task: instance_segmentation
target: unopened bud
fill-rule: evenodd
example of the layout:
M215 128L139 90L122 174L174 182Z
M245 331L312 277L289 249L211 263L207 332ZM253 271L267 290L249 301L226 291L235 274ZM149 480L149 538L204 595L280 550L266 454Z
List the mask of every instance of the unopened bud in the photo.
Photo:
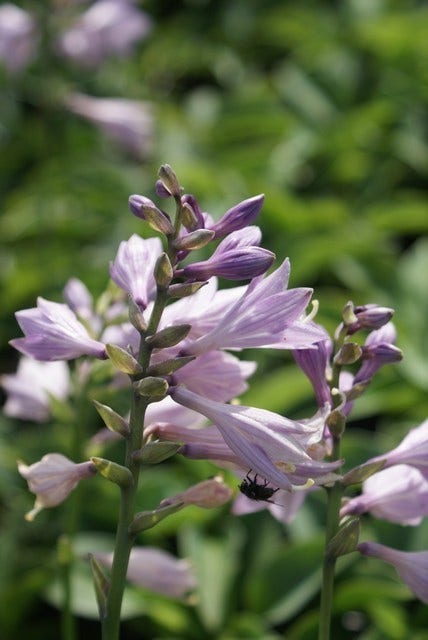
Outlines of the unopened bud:
M361 465L356 467L348 472L342 477L341 482L344 486L347 486L355 484L359 484L363 482L372 475L377 472L381 470L385 465L387 461L386 458L373 462Z
M359 518L350 518L340 529L334 537L329 542L326 549L326 555L331 558L336 558L357 550L357 548L360 530L360 523Z
M116 345L106 344L106 351L109 358L117 368L122 372L131 375L136 375L142 372L142 367L134 357L134 356L124 349Z
M155 398L160 399L166 396L168 391L168 385L167 381L163 378L149 376L145 378L134 383L134 388L137 393L142 396Z
M342 316L345 326L349 326L356 322L357 318L354 311L354 305L352 301L348 301L345 305L342 311Z
M154 271L154 275L156 283L159 289L166 289L170 283L173 277L173 269L170 261L166 253L162 253L157 260L155 266Z
M221 506L230 500L233 494L232 488L226 485L221 475L216 476L201 482L191 487L183 492L172 497L162 500L159 506L165 506L172 504L181 503L187 505L194 505L203 508L212 508Z
M148 371L149 375L160 376L164 376L171 375L186 365L190 362L195 359L195 356L183 356L163 361L149 367Z
M343 434L345 428L346 422L346 416L338 409L334 409L327 417L326 421L326 425L331 433L333 437L338 438Z
M143 311L139 305L135 302L131 296L129 298L129 319L131 323L136 330L141 333L145 332L147 328L147 323L144 317Z
M144 218L151 227L155 230L166 235L173 235L174 231L174 227L166 214L156 207L144 207L144 205L142 209L144 216Z
M351 342L345 342L334 358L334 363L338 365L349 365L354 363L361 357L362 353L362 349L358 344Z
M108 406L100 403L96 400L92 400L93 403L96 409L103 420L104 423L109 430L122 436L122 437L126 437L129 435L130 431L128 422L121 416Z
M160 507L151 511L143 511L136 514L128 530L130 535L134 536L141 532L156 526L159 522L183 508L183 503L171 505Z
M207 229L198 229L192 232L191 232L186 235L179 238L174 242L174 247L178 250L194 250L202 248L206 246L215 237L215 232Z
M366 390L370 384L370 380L365 380L354 384L350 390L346 392L346 401L352 401L360 397Z
M153 348L165 348L173 346L182 341L188 334L191 328L191 324L182 324L184 325L171 326L164 329L151 336L148 336L145 340L148 345Z
M182 298L187 297L196 293L199 289L208 284L208 281L201 282L185 283L174 284L168 287L168 295L172 298Z
M166 164L160 167L158 174L160 180L164 186L171 194L174 198L180 197L181 191L179 183L176 175L170 165Z
M144 464L158 464L168 459L177 453L183 445L181 443L166 441L149 441L141 449L133 453L132 457L136 460L141 462Z
M198 220L196 215L192 207L188 202L183 202L181 209L181 220L184 227L188 230L192 231L198 228Z
M112 461L97 457L92 457L91 460L100 474L110 481L116 484L123 489L129 488L133 483L133 477L129 469Z

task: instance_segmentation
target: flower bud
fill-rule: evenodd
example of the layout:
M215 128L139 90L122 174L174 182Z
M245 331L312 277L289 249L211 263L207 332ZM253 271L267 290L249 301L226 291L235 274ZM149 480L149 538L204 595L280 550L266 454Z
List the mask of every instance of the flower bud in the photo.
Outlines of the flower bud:
M136 330L141 333L145 332L147 328L147 323L140 305L137 304L131 296L129 296L129 307L128 311L129 315L129 319L131 323Z
M153 365L149 367L148 371L149 375L160 376L164 376L171 375L186 365L190 362L195 359L195 356L183 356L170 359L164 361Z
M326 549L326 555L331 558L336 558L357 550L360 528L360 523L359 518L350 518L339 530L333 538L329 542Z
M361 357L362 353L362 349L358 344L351 342L345 342L334 358L334 363L338 365L349 365L354 363Z
M181 191L179 183L176 175L170 165L166 164L161 166L158 173L160 181L168 192L175 198L180 197Z
M262 194L244 200L227 211L219 221L212 225L216 238L221 238L235 231L247 226L251 225L259 213L264 201L264 195Z
M358 484L363 482L375 473L382 469L385 465L387 460L386 459L375 461L377 462L366 463L358 466L348 472L342 477L341 482L344 486L349 486L354 484Z
M106 344L106 351L109 358L117 368L123 373L131 375L136 375L142 372L143 369L134 356L124 349L116 345Z
M104 423L109 430L122 436L126 438L130 433L129 425L127 421L121 416L108 406L100 403L96 400L92 400L93 403L96 409L103 420Z
M168 384L166 380L162 378L158 377L153 377L149 376L145 378L134 383L134 388L137 393L142 396L155 398L160 399L166 396L168 392Z
M232 489L225 484L222 476L218 475L214 477L196 484L183 492L172 497L164 499L160 504L160 507L175 504L194 505L203 508L212 508L221 506L230 500L233 494Z
M92 457L91 460L100 474L107 479L120 487L121 489L126 489L133 485L133 477L128 468L109 460L97 457Z
M160 521L182 509L184 505L183 503L176 503L163 507L161 506L151 511L143 511L136 514L128 530L130 535L134 536L140 532L151 528L157 525Z
M173 442L164 440L166 441L152 441L148 442L139 450L133 453L133 458L138 461L142 462L144 464L156 464L160 463L176 454L181 448L181 443Z
M198 229L192 232L191 232L184 236L177 239L174 243L174 247L179 250L194 250L202 248L206 246L213 239L215 235L214 231L206 229Z
M170 326L146 338L145 340L148 345L153 348L165 348L173 346L182 341L188 334L192 326L188 324L184 324L182 325Z
M326 421L326 425L331 433L333 437L339 438L343 433L345 428L346 422L346 417L339 409L335 409L328 415Z
M181 220L183 225L187 230L192 231L198 228L198 219L191 205L187 202L182 202L181 213Z
M155 230L166 235L170 235L174 233L174 228L167 214L163 212L148 198L138 195L132 195L129 199L129 206L132 213L138 217L144 220Z
M173 271L171 263L166 253L162 253L157 260L155 265L154 274L155 280L157 285L159 289L166 289L170 283L173 277Z

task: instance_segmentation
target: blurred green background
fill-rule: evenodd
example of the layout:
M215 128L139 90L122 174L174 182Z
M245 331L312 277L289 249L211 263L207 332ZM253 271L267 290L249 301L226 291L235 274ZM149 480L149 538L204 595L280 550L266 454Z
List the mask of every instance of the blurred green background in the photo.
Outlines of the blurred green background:
M155 199L154 184L160 163L172 164L186 192L195 194L203 208L216 218L241 199L264 191L267 199L259 220L266 247L292 260L292 286L312 286L320 303L319 321L334 329L345 301L374 302L395 308L399 345L405 356L402 364L383 370L365 396L356 404L344 449L352 464L395 445L407 430L427 417L428 205L426 190L428 174L428 4L422 1L384 0L305 1L291 0L149 0L137 6L152 19L152 31L125 56L107 55L95 69L66 58L59 53L57 36L88 8L89 3L30 1L18 3L36 18L39 34L34 58L18 72L2 69L0 111L1 370L13 371L18 358L6 342L19 334L13 314L18 309L34 306L37 295L60 301L64 284L72 276L80 277L97 296L108 282L108 266L120 241L148 229L128 212L127 197L136 192ZM265 512L234 519L227 510L207 513L188 509L147 533L143 541L191 556L198 567L201 588L197 607L188 607L130 589L123 638L167 639L242 638L305 640L315 639L324 507L323 495L315 495L286 530ZM0 459L0 628L2 640L58 639L58 620L51 583L56 571L52 547L61 528L60 509L42 513L31 526L22 519L32 500L14 467L17 457L32 463L47 451L60 450L66 437L55 424L35 425L2 417ZM428 609L414 600L388 567L349 556L340 565L335 605L334 638L428 640ZM260 363L253 385L242 401L296 417L312 411L311 389L288 355L250 352ZM98 125L67 108L67 96L77 93L100 98L119 98L143 103L145 123L140 145L130 143L110 138ZM115 490L100 481L87 489L82 520L81 550L111 542L99 537L113 531L117 500ZM213 473L212 465L181 460L164 464L148 475L143 487L148 505ZM401 527L366 518L364 535L404 550L428 549L428 526ZM76 606L80 632L98 637L96 609L86 564L81 565Z

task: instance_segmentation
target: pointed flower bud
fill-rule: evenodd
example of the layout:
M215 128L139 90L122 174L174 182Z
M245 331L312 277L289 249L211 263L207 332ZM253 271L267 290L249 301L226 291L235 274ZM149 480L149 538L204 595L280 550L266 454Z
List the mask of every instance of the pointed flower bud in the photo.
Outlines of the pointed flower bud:
M262 194L247 199L234 206L225 213L219 221L215 223L210 227L215 233L215 238L221 238L228 235L232 232L252 224L258 215L264 202L264 195Z
M104 477L118 486L123 489L129 488L133 483L133 477L129 469L112 461L94 456L90 459L95 466L97 471Z
M147 323L141 308L133 299L132 296L129 296L128 309L129 319L133 327L140 333L144 333L147 329Z
M327 546L326 551L327 556L337 558L357 550L358 541L360 532L360 523L359 518L350 518L339 530L335 536L330 540Z
M210 243L213 239L215 235L214 231L206 229L197 229L177 239L174 243L174 247L178 250L184 250L186 251L199 249L204 247Z
M420 600L428 604L428 551L414 552L405 552L394 549L375 542L368 541L358 544L358 551L364 555L380 559L390 564L394 567L401 579Z
M107 428L111 431L125 437L129 436L130 432L129 425L127 421L121 416L114 411L109 406L102 404L95 400L92 401L99 414L103 420Z
M177 503L161 506L156 509L149 511L143 511L136 514L128 530L130 535L134 536L143 531L147 530L156 526L159 522L183 508L185 504L178 502Z
M227 502L232 498L233 492L231 488L225 484L223 477L220 474L214 477L196 484L181 493L169 498L164 499L160 504L161 507L174 504L193 505L203 508L212 508L221 506Z
M157 260L154 270L154 275L157 286L159 289L163 289L167 288L171 281L173 277L173 271L171 263L166 253L162 253Z
M161 166L158 173L159 178L166 190L175 198L180 197L181 193L181 189L176 175L171 166L167 164Z
M93 476L96 472L94 464L88 461L79 464L75 464L63 455L56 453L52 453L44 456L40 461L28 466L21 462L18 463L18 472L27 480L30 491L36 494L36 499L34 507L26 516L27 520L32 521L39 511L45 508L56 506L65 500L81 479Z
M165 348L173 346L182 341L188 334L191 328L191 324L183 324L181 325L171 326L159 331L155 334L148 336L145 340L148 345L153 348Z
M367 479L375 473L379 471L384 467L386 463L386 459L382 459L378 461L370 463L371 462L365 463L353 469L345 474L340 482L345 486L350 486L354 484L359 484Z
M349 365L354 363L361 357L362 351L361 347L357 344L352 342L345 342L334 358L334 363L338 365Z
M194 210L189 202L183 201L182 198L181 216L181 220L183 225L187 230L192 231L198 228L199 222ZM214 236L214 232L212 232L212 236Z
M117 345L107 344L106 349L109 358L120 372L132 375L136 375L142 372L142 367L134 357L132 354L118 346Z
M130 196L129 201L129 206L132 213L136 216L144 220L155 230L166 235L171 235L174 231L173 226L167 214L162 211L147 197L135 194Z
M163 361L156 364L150 366L147 373L151 376L165 376L170 375L174 373L194 360L196 356L183 356Z
M149 376L138 381L133 384L134 388L136 392L140 395L153 398L160 399L166 396L168 392L168 382L163 378Z
M162 441L148 441L140 450L133 453L133 459L140 461L144 464L158 464L168 459L177 453L181 447L181 443L164 440Z
M184 283L174 284L168 287L168 295L172 298L183 298L192 295L209 282L204 281L200 282Z
M379 329L389 322L394 314L394 310L392 308L382 307L376 304L368 304L354 307L355 321L348 325L348 335L350 335L361 329L368 329L375 330Z

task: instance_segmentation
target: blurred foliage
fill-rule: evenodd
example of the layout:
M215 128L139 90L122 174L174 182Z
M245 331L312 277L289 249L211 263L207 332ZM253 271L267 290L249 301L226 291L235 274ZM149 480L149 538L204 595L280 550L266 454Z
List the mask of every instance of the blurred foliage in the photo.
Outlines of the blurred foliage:
M313 286L320 305L319 320L332 330L340 320L340 310L349 298L357 304L373 302L395 307L399 346L404 350L404 362L381 373L355 408L344 452L353 465L396 444L408 429L427 417L428 357L427 329L428 207L425 190L428 173L428 5L418 0L346 0L342 2L282 0L146 0L143 7L155 22L151 35L126 59L108 58L99 70L82 69L56 55L54 37L64 11L82 11L80 4L27 1L19 4L35 14L43 30L37 59L18 76L3 73L0 118L1 355L3 372L13 370L17 358L6 342L18 334L13 311L34 305L37 294L60 301L62 288L69 277L79 277L98 295L108 281L108 264L122 239L148 230L126 210L129 193L142 193L155 199L153 185L159 164L171 163L185 186L216 219L237 201L263 191L267 199L260 219L265 246L292 260L292 285ZM129 588L124 638L306 640L316 639L319 578L324 502L319 494L310 496L295 521L285 529L263 512L236 519L225 510L211 514L193 508L175 515L144 535L144 540L193 558L201 585L198 603L192 608ZM58 617L55 607L55 541L61 529L62 508L44 513L31 525L21 519L32 500L14 468L17 457L33 462L47 451L64 450L69 436L54 425L35 425L1 418L0 627L2 640L58 638ZM428 640L428 609L413 600L389 567L370 559L358 561L351 555L339 564L333 638ZM150 102L155 122L153 147L140 159L115 145L95 127L64 109L62 96L73 90L99 97L119 97ZM295 416L313 409L309 384L285 354L251 353L260 362L253 386L242 401ZM113 487L98 479L83 488L81 552L106 546L114 529L117 497ZM148 473L140 493L148 506L215 472L209 463L168 462ZM428 538L427 522L416 530L364 519L364 535L405 550L424 549ZM82 635L99 633L88 567L82 560L76 571L78 597L75 606Z

